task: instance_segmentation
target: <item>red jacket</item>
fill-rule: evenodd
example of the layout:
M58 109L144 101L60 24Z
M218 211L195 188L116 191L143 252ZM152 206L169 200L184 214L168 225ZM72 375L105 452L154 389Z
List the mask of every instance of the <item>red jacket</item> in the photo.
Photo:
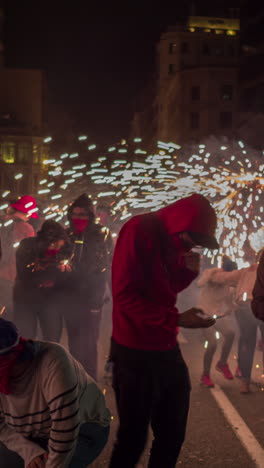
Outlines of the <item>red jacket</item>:
M146 350L167 350L175 347L177 340L178 311L175 305L178 293L184 289L193 281L197 274L187 269L185 265L185 252L179 238L171 235L185 231L203 232L211 235L213 223L215 228L216 220L214 212L206 199L198 195L194 195L177 202L155 213L136 216L128 221L121 230L115 248L112 267L113 319L113 338L119 344L132 348Z
M253 313L257 319L264 321L264 253L263 253L260 259L259 265L257 271L257 276L255 284L253 291L253 295L252 308Z

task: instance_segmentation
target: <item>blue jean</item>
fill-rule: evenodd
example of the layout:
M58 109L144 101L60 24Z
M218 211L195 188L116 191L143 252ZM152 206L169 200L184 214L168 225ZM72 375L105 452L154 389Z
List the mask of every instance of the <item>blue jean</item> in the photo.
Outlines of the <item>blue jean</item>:
M77 444L73 457L69 466L69 468L85 468L93 462L99 455L101 453L107 442L109 434L109 426L103 427L98 424L92 423L85 423L81 426Z
M242 375L242 378L249 380L251 376L251 374L254 356L256 344L258 321L254 316L251 310L250 303L246 302L240 304L239 308L236 312L236 318L239 326L240 332L239 344L238 349L238 365Z
M85 468L93 462L101 453L107 442L109 434L109 426L103 427L95 423L83 423L80 430L76 448L72 459L68 468ZM10 451L0 443L0 468L24 468L24 462L18 454ZM47 445L47 441L34 439L34 442L40 444L45 450Z

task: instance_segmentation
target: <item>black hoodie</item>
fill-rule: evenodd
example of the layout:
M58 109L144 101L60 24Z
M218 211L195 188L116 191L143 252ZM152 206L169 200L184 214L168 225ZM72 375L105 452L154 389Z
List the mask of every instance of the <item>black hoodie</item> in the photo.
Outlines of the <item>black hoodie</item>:
M75 296L75 302L82 303L88 308L94 309L98 309L102 307L106 284L107 274L107 268L109 263L105 235L101 225L95 224L95 216L93 210L92 200L84 193L69 207L68 214L70 225L68 232L69 237L74 245L73 250L74 253L72 262L73 268L73 273L71 287L71 296ZM84 232L77 234L73 231L72 216L72 212L74 207L86 208L89 218L89 222Z

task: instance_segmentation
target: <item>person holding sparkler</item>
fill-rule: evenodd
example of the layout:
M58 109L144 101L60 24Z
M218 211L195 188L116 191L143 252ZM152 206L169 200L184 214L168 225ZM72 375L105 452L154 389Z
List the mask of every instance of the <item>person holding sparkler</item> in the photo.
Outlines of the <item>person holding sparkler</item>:
M222 260L222 268L209 268L204 271L198 280L197 284L201 291L197 303L197 307L202 309L207 314L217 319L216 324L212 327L203 331L205 342L205 349L203 365L203 371L200 383L206 387L214 387L214 383L210 375L212 361L217 348L217 338L219 338L219 333L223 334L224 340L220 358L216 366L216 370L224 375L226 379L232 380L233 376L227 361L234 341L235 333L230 316L234 309L233 298L233 293L230 287L224 284L219 284L214 281L214 276L220 271L232 271L237 269L237 265L228 258L225 255Z
M69 348L74 357L80 361L88 373L95 379L97 378L97 368L98 352L97 348L102 314L102 309L105 299L105 295L108 270L110 264L109 259L109 253L107 245L107 239L102 225L95 223L95 217L92 200L85 194L82 195L76 199L68 209L68 217L70 224L69 232L69 237L73 245L73 259L72 263L73 269L72 279L66 296L65 313L64 315L68 334L69 344Z
M47 220L43 224L36 237L24 239L20 244L17 250L16 258L17 266L17 274L14 289L14 321L21 331L23 335L32 339L36 339L37 327L39 321L43 337L46 341L54 341L59 342L62 331L62 316L64 300L64 294L68 287L71 276L71 264L72 248L67 238L66 232L60 224L52 220Z
M194 308L180 314L175 306L177 293L185 289L198 276L200 255L190 249L200 246L217 250L218 244L214 236L216 225L216 214L205 197L196 194L180 200L157 211L133 217L121 229L115 248L112 269L113 315L113 328L111 352L111 358L113 362L113 387L115 392L119 417L119 427L117 437L110 464L111 468L130 468L135 467L145 446L150 423L154 434L149 464L150 468L167 468L175 466L184 439L189 406L190 383L187 366L184 361L177 341L178 327L195 328L211 327L215 322L212 317L205 317L202 310Z
M242 269L231 272L219 272L215 274L214 279L215 283L230 286L235 288L234 299L236 306L235 312L240 332L238 351L238 367L235 375L241 379L240 392L246 394L250 392L251 373L252 369L257 337L258 322L251 312L251 302L253 298L253 290L256 279L257 269L257 263L255 263L250 266Z

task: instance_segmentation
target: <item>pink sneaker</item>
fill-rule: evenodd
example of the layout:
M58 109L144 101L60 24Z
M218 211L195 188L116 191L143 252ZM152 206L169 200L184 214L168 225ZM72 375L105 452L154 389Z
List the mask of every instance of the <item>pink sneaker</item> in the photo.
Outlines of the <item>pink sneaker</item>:
M225 364L221 364L219 361L216 366L216 370L223 374L223 375L226 379L231 380L234 378L232 373L231 372L227 363Z
M214 387L214 383L211 379L209 374L208 374L201 376L201 385L205 385L203 386L208 387L210 388Z

